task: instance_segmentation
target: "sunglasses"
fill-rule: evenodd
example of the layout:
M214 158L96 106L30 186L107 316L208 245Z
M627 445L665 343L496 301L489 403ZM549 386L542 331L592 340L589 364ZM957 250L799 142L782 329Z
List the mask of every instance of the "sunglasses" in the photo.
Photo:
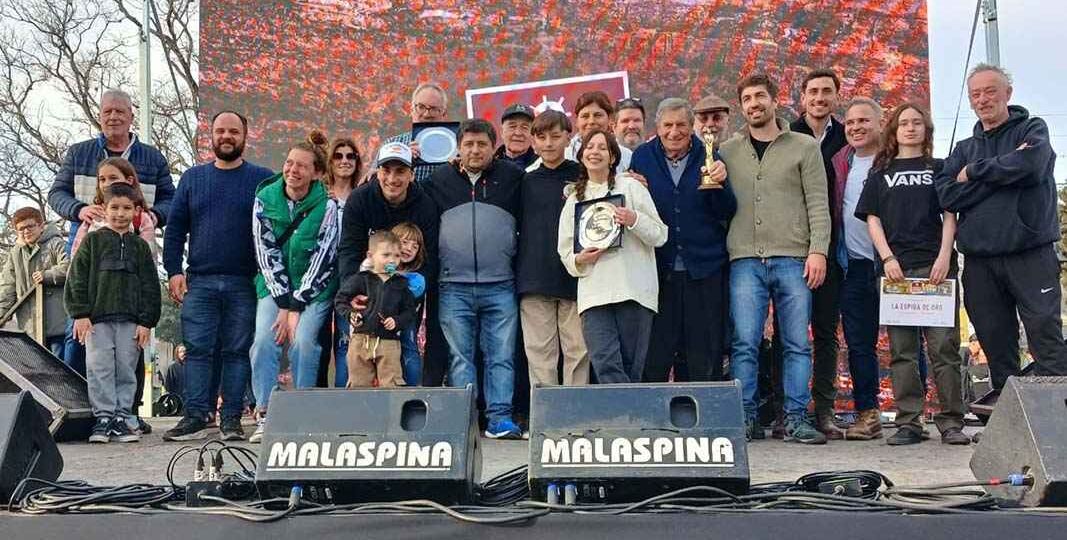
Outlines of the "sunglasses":
M356 161L358 158L358 154L354 153L348 153L334 152L331 159L338 160L346 159L350 161Z
M644 109L641 98L636 97L626 97L628 98L623 98L616 101L616 110L620 110L626 108L633 108L641 110L644 114Z

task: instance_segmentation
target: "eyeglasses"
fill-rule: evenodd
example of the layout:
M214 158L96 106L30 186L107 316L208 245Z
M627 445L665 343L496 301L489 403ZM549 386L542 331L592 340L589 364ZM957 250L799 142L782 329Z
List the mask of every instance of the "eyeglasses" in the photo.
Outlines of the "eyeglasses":
M416 103L412 106L417 112L425 114L434 113L443 113L444 109L440 107L434 106L430 106L420 103Z
M358 158L358 154L354 153L347 153L335 152L332 156L332 160L342 160L346 159L350 161L356 161Z
M642 103L641 99L637 97L626 97L616 101L616 111L627 108L631 108L638 109L644 114L645 110Z
M17 233L25 233L36 229L41 226L33 222L33 224L31 224L16 226L15 229Z

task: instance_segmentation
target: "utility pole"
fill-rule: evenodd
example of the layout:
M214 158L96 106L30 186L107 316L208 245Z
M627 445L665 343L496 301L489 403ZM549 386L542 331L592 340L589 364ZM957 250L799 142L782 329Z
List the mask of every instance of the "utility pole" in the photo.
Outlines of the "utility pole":
M983 0L983 21L985 25L986 47L986 62L995 66L1000 66L999 45L998 20L996 0Z
M152 108L151 83L151 52L150 45L151 37L150 28L152 0L144 0L142 22L140 36L139 56L140 72L140 86L141 102L139 118L139 132L138 137L140 141L146 144L152 144L152 132L151 128L152 122L151 112Z

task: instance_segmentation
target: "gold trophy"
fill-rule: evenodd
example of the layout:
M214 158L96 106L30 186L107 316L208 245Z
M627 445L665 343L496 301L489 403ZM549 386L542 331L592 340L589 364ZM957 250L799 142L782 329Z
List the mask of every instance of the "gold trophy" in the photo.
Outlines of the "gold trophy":
M715 135L709 131L705 131L700 135L706 147L705 170L709 171L713 168L715 161L713 153L715 142ZM723 189L723 185L719 182L713 181L707 173L702 173L701 177L701 181L698 189L702 190L711 189Z

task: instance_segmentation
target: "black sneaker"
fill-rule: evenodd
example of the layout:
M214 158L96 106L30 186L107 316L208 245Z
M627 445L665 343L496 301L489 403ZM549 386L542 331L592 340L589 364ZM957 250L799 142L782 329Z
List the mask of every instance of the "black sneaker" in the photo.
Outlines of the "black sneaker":
M889 437L886 441L888 445L908 445L921 443L923 439L922 437L921 430L911 426L906 425L899 428L896 433Z
M222 418L220 428L221 440L226 441L240 441L245 439L245 435L241 424L241 420L240 416L234 416L232 417Z
M203 419L194 417L184 416L175 427L165 432L162 437L164 441L183 441L200 440L207 436L206 430L207 426Z
M764 428L761 426L756 418L746 421L746 439L750 441L755 440L762 440L766 438Z
M138 430L142 434L146 435L151 434L153 430L152 426L148 423L142 418L138 416L137 418L138 422Z
M132 430L127 422L124 418L116 417L111 423L109 434L110 442L124 442L122 443L137 442L140 440L140 434L136 431Z
M92 430L87 442L94 443L108 443L110 440L110 435L111 419L106 417L98 417L92 429Z

